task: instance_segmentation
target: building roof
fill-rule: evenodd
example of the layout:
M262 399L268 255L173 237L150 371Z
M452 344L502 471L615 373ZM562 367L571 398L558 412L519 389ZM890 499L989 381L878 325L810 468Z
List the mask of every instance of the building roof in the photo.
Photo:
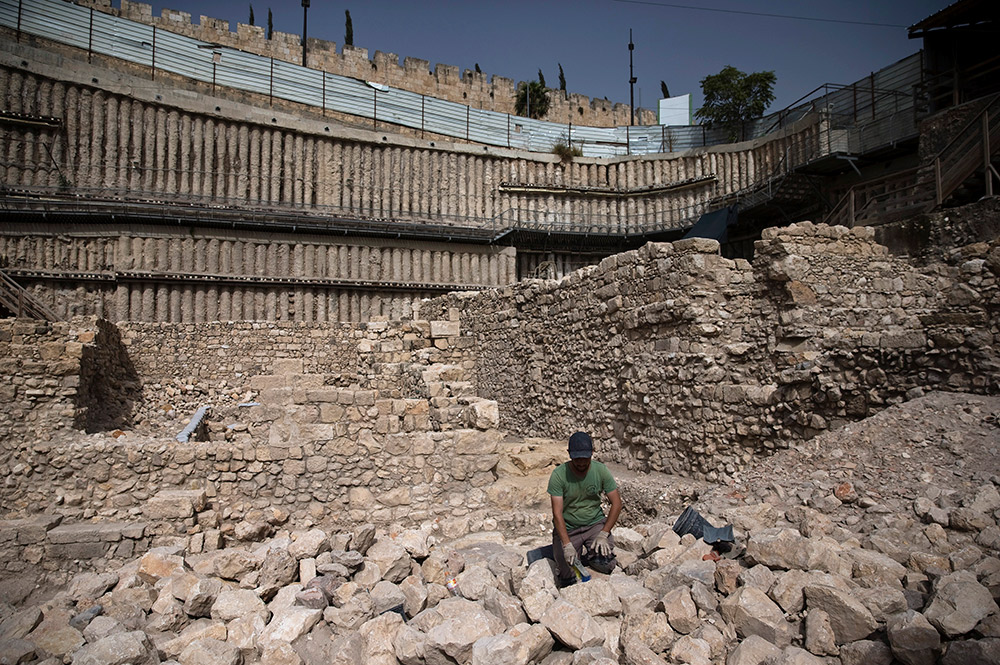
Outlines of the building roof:
M923 38L927 33L956 28L964 28L975 26L995 25L1000 22L1000 3L995 0L960 0L908 28L908 38Z

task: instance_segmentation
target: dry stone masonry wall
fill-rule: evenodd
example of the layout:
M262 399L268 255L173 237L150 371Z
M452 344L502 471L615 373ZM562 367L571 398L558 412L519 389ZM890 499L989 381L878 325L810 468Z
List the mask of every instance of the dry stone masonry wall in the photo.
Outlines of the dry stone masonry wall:
M24 319L0 319L0 365L3 369L1 386L4 408L0 412L0 442L47 440L54 433L75 430L101 431L128 424L139 385L138 378L122 346L118 330L108 322L82 319L52 324ZM13 472L20 473L16 463L12 463Z
M605 454L632 467L689 473L712 479L738 472L756 451L787 446L847 420L858 419L929 388L994 393L1000 390L1000 364L997 353L1000 253L996 241L958 249L950 261L920 271L874 242L872 229L817 226L805 223L765 231L754 264L720 258L715 241L691 239L668 244L650 244L635 252L618 255L557 281L532 280L478 294L451 294L421 305L420 316L434 318L442 308L459 308L463 327L476 338L479 394L499 402L503 428L529 436L551 436L581 428L595 433Z
M13 399L3 415L20 427L4 432L4 515L30 515L43 506L62 518L148 522L132 540L145 538L201 535L202 542L232 535L239 524L266 524L289 519L348 523L371 520L387 524L448 518L442 529L457 537L472 528L498 528L486 492L494 482L500 438L496 403L476 397L469 337L462 337L455 312L452 320L331 326L302 324L124 325L116 348L127 348L130 367L143 377L144 386L131 392L138 403L122 430L81 438L65 430L79 420L81 408L67 397L40 404L30 377L12 382ZM13 345L4 347L8 364L30 344L53 356L60 352L34 329L19 321L11 324ZM206 441L167 442L199 405L210 406ZM86 405L107 392L108 386L88 386L75 400ZM105 384L116 386L109 376L120 356L105 352ZM11 546L46 549L51 542L15 540ZM64 424L42 421L58 408ZM91 326L110 336L109 323L90 321ZM177 491L198 494L197 500L179 501ZM72 379L88 373L75 365L67 370ZM42 429L53 441L39 444ZM99 539L105 546L122 539Z

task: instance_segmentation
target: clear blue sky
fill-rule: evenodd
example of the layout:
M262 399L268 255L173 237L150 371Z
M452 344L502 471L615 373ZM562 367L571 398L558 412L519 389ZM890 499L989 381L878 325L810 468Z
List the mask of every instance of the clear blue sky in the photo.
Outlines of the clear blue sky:
M633 31L637 105L653 109L660 94L660 80L666 81L672 95L692 93L696 109L701 103L700 80L730 64L744 71L774 70L777 76L775 110L784 107L822 83L849 84L922 48L921 40L908 40L906 28L838 23L829 20L865 22L909 26L951 4L946 0L698 0L625 0L527 1L433 0L346 2L312 0L308 13L308 35L343 44L346 8L351 11L355 46L392 53L470 69L478 63L483 72L519 80L534 79L541 67L548 87L558 87L558 63L562 64L569 91L629 103L629 28ZM166 7L191 13L195 23L201 14L230 21L232 31L238 22L247 22L252 3L256 25L266 26L268 8L272 10L274 30L302 34L301 0L154 0L154 16ZM822 22L742 14L733 12L767 13L828 19ZM700 6L724 11L694 10L675 5Z

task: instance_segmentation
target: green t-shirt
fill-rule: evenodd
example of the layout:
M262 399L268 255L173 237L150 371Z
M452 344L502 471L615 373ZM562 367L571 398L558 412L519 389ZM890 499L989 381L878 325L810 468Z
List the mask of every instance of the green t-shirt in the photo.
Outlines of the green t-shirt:
M577 477L570 468L568 462L560 465L551 473L546 492L553 496L562 496L564 501L563 514L568 530L592 525L605 518L601 506L601 494L614 491L617 487L614 478L606 466L593 460L585 477L581 478Z

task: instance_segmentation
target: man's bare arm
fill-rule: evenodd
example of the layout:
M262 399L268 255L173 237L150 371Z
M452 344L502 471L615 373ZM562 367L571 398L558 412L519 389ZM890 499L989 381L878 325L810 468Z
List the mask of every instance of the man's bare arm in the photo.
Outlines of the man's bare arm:
M610 533L614 526L621 512L623 504L622 503L619 490L617 488L614 490L606 494L611 504L609 512L602 530Z
M551 504L553 516L553 522L556 530L563 545L570 543L570 539L564 517L563 516L564 500L562 496L558 496L550 495Z

